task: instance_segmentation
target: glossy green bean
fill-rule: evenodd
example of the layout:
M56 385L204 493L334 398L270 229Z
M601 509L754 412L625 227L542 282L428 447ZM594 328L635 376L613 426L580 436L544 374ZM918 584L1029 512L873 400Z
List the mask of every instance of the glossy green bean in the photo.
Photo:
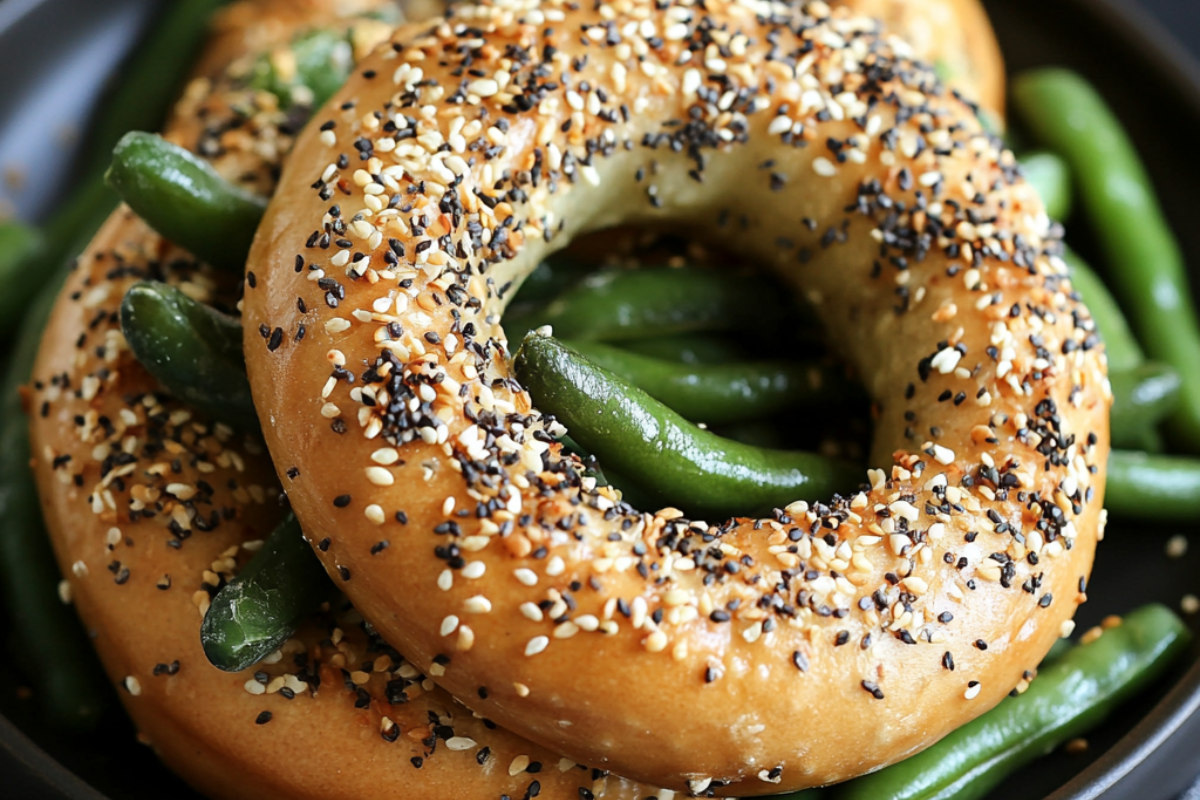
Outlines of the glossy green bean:
M1094 641L1076 646L1042 669L1023 694L1006 699L993 710L953 732L937 744L919 754L875 774L856 779L835 790L835 800L975 800L987 794L1015 770L1096 726L1117 706L1154 681L1185 650L1191 635L1184 623L1166 607L1152 603L1127 615L1119 626L1108 629Z
M621 341L618 345L621 349L644 356L685 364L698 365L731 363L742 358L746 355L746 345L740 345L731 337L719 334L687 333Z
M1193 305L1183 256L1157 201L1151 181L1132 142L1100 95L1081 76L1063 69L1044 69L1023 74L1014 82L1013 99L1024 120L1041 143L1068 159L1080 188L1080 197L1110 266L1108 274L1149 357L1177 368L1183 380L1179 406L1168 420L1173 442L1192 452L1200 452L1200 352L1200 325Z
M1117 302L1105 284L1095 272L1076 252L1068 248L1064 252L1063 258L1069 268L1072 286L1087 307L1105 344L1105 350L1110 371L1132 370L1144 362L1145 356Z
M135 357L174 396L213 418L245 431L257 431L259 424L246 374L242 349L242 328L240 322L190 298L177 289L162 283L146 281L130 287L123 300L120 311L121 329Z
M1200 521L1200 459L1180 456L1157 455L1130 451L1115 450L1110 453L1106 483L1105 506L1111 515L1146 521Z
M45 244L41 231L34 227L17 221L0 222L0 284L6 288L0 295L0 326L15 324L27 308L29 296L29 287L38 285L29 273L30 259L44 249ZM16 291L7 291L12 286Z
M332 584L302 533L300 526L293 515L289 515L272 533L262 548L236 577L222 588L212 600L202 622L200 633L204 653L210 662L223 671L236 672L252 666L281 646L332 591Z
M1139 448L1145 441L1145 432L1151 430L1176 406L1181 381L1178 373L1171 367L1154 362L1147 362L1139 367L1121 372L1110 372L1110 380L1113 392L1113 403L1111 411L1111 436L1112 446L1118 448Z
M1072 203L1071 171L1065 161L1054 153L1043 151L1024 153L1019 160L1022 171L1027 181L1037 189L1045 205L1048 216L1055 220L1065 220L1070 214Z
M599 458L602 465L610 464L639 491L693 514L713 516L764 513L800 499L827 497L836 491L847 492L860 485L859 467L808 453L764 450L724 439L690 424L670 409L612 373L596 366L551 337L534 334L526 338L513 361L516 374L542 411L552 414L569 428L572 437Z
M541 309L520 315L506 315L503 322L510 341L520 341L528 331L544 325L553 325L555 336L576 340L613 341L645 338L682 332L732 330L748 326L752 319L755 330L767 329L785 317L788 304L775 285L763 278L739 276L727 271L683 267L676 269L609 270L592 274Z
M563 341L564 345L601 367L619 376L689 420L714 424L764 417L786 409L818 409L853 402L857 388L844 378L837 369L816 364L782 361L756 361L711 365L687 365L641 355L599 342Z
M218 268L234 271L242 271L255 231L266 205L265 199L247 192L220 177L209 163L198 156L153 134L133 132L124 136L113 151L112 163L104 179L139 216L164 237Z

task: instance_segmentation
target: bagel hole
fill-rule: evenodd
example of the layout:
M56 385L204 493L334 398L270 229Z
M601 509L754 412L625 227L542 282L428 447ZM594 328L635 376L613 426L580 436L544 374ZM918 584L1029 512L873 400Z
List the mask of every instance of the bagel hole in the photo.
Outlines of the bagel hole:
M704 343L722 344L740 351L726 358L711 352L681 358L678 354L668 357L643 346L645 339L597 338L598 343L680 364L740 364L765 361L818 366L852 385L858 392L840 402L815 404L804 399L772 413L748 413L746 418L711 423L698 416L684 415L688 422L729 440L771 450L803 451L855 463L866 470L875 414L857 375L829 344L808 303L773 273L740 256L673 231L638 228L615 228L584 235L543 261L511 297L501 320L514 353L526 331L551 322L544 314L550 305L570 293L578 298L586 295L589 279L638 270L690 270L720 272L762 282L775 299L784 298L784 316L763 329L764 316L749 308L736 326L720 325L648 337L656 339L694 337ZM658 491L653 486L633 485L618 476L608 482L604 455L590 453L572 438L568 429L563 452L578 458L588 473L620 490L626 502L644 511L670 506L688 513L689 499ZM747 508L737 514L764 511ZM845 495L858 487L846 486Z

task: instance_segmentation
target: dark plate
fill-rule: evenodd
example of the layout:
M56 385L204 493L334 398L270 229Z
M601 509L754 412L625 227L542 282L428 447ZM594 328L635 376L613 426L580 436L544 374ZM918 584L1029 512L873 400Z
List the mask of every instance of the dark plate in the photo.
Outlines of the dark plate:
M1083 72L1098 85L1132 131L1156 181L1159 194L1192 265L1200 266L1200 164L1195 143L1200 127L1200 71L1174 41L1147 18L1131 13L1116 0L986 0L1012 70L1047 64L1065 64ZM24 168L23 187L0 186L0 202L9 202L24 216L37 217L60 197L69 172L68 143L122 52L132 43L156 0L0 0L0 48L4 77L0 89L0 169ZM1009 800L1134 800L1165 800L1177 796L1200 770L1200 652L1199 644L1184 664L1094 732L1084 755L1055 754L1020 772L994 795ZM118 717L85 739L65 739L43 729L7 658L0 658L0 787L0 797L86 800L195 797L157 763L147 748L137 744L129 724ZM1086 604L1078 615L1081 629L1153 599L1175 607L1186 592L1200 592L1200 542L1187 557L1170 561L1163 553L1168 537L1183 530L1113 523L1102 546ZM1071 240L1086 246L1087 230L1071 227ZM60 141L47 141L45 131L53 130Z

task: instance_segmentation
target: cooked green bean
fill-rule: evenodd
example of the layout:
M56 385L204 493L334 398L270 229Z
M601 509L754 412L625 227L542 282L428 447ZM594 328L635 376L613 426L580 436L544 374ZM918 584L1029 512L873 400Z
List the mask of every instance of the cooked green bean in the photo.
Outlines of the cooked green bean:
M271 534L262 548L236 577L222 588L212 600L202 622L200 633L203 649L208 660L219 669L231 672L243 670L255 664L282 645L331 592L332 586L320 562L303 536L300 526L293 515L289 515Z
M1135 330L1149 357L1177 368L1183 380L1179 406L1168 421L1175 442L1192 452L1200 452L1200 352L1200 328L1191 297L1183 256L1160 208L1150 180L1130 138L1095 89L1076 73L1060 69L1043 69L1024 74L1014 82L1013 99L1024 120L1040 142L1066 158L1080 187L1080 197L1106 256L1113 285L1124 301Z
M240 322L188 297L179 290L166 284L146 281L136 284L128 290L121 304L121 329L134 355L144 367L176 397L217 420L247 431L257 430L259 425L245 370L242 348L242 328Z
M1119 306L1107 287L1086 262L1068 247L1062 256L1069 268L1072 286L1086 305L1105 344L1109 370L1116 371L1132 369L1143 363L1145 356Z
M755 329L770 327L785 318L788 304L775 285L763 278L742 276L726 271L684 267L676 269L609 270L592 274L541 309L520 315L506 315L503 322L510 341L518 341L529 331L544 325L553 325L555 336L579 340L608 341L639 339L680 332L731 330L746 326L752 321Z
M1136 369L1109 373L1113 392L1113 403L1111 411L1111 434L1112 446L1118 448L1138 448L1145 440L1144 433L1154 428L1177 404L1180 381L1179 374L1171 367L1153 362L1147 362Z
M1025 177L1038 191L1045 205L1048 216L1055 220L1064 220L1069 216L1072 202L1071 173L1065 161L1053 153L1042 151L1025 153L1020 159L1020 165Z
M686 365L632 353L604 343L563 341L564 345L601 367L619 376L689 420L715 424L767 416L785 409L826 408L854 400L856 387L845 379L836 368L785 361L757 361L712 365Z
M112 164L105 176L106 181L139 216L164 237L218 268L239 271L243 268L254 234L265 207L265 200L233 185L221 177L207 161L153 134L134 132L123 137L114 150Z
M1139 521L1200 521L1200 459L1115 450L1110 453L1106 485L1105 506L1112 515L1135 518Z
M859 467L808 453L764 450L720 438L685 421L681 416L617 376L589 362L553 338L534 334L525 339L514 360L515 373L532 395L538 407L566 424L573 438L599 458L601 465L610 464L638 490L694 514L713 515L763 513L805 497L817 498L854 489L861 481Z
M998 707L956 730L925 751L877 773L853 780L834 791L836 800L972 800L983 797L1017 769L1095 727L1116 707L1153 682L1186 647L1191 635L1184 623L1166 607L1152 603L1128 614L1120 625L1106 630L1096 639L1073 647L1055 661L1043 667L1023 694L1005 699Z
M14 325L27 308L30 290L37 286L37 282L29 272L30 258L42 252L45 244L41 232L35 227L16 221L0 223L0 284L7 288L0 296L0 325ZM8 291L8 287L14 287L16 291Z
M688 333L621 341L618 346L624 350L653 358L685 364L701 365L730 363L745 357L746 351L745 345L740 345L731 337L719 334Z

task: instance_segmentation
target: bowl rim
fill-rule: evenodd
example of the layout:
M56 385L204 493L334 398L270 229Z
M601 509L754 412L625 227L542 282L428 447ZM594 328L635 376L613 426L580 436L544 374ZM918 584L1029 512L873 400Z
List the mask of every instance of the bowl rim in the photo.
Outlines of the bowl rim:
M1096 800L1137 769L1174 736L1192 717L1200 713L1200 660L1196 661L1156 705L1109 749L1044 800ZM1066 4L1087 15L1116 36L1133 44L1141 58L1148 62L1156 78L1170 86L1171 92L1200 118L1200 61L1161 23L1145 9L1133 6L1128 0L1065 0ZM5 716L0 713L0 756L28 773L42 788L59 792L58 796L72 800L106 800L110 799L51 756ZM0 31L6 30L50 0L6 0L0 4ZM1195 767L1200 771L1200 759Z

